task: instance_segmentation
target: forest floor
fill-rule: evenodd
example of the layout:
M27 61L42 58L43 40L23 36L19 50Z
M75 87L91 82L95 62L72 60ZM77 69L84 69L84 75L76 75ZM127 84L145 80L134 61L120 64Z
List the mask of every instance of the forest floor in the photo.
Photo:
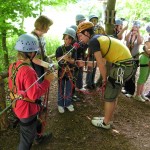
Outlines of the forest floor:
M48 113L46 125L46 131L49 131L53 133L52 139L40 145L34 145L31 150L150 150L150 102L146 102L142 103L137 101L132 98L128 98L124 95L121 92L118 99L118 105L113 118L114 121L113 128L109 130L107 130L95 127L91 124L91 119L95 116L103 116L104 112L103 105L104 107L104 102L98 94L86 94L80 94L81 100L80 102L72 102L75 108L74 112L65 111L65 114L60 114L57 109L57 81L54 81L51 86L50 91ZM6 131L0 131L0 150L16 150L19 140L19 127L13 128L15 129L10 128ZM150 77L147 82L145 92L150 91Z

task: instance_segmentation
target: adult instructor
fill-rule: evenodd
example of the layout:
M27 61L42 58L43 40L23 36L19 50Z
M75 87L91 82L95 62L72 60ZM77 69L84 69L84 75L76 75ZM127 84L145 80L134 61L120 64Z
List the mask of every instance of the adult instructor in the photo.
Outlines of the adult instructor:
M93 27L94 27L93 23L89 22L84 22L80 23L77 29L77 38L85 44L88 44L90 50L94 55L95 58L97 62L97 65L102 76L103 80L103 85L101 86L105 87L104 97L105 103L104 112L104 117L93 117L92 122L93 126L100 127L106 129L110 129L111 127L110 122L113 116L113 114L117 104L117 98L120 92L124 82L130 78L134 72L136 66L130 52L128 48L118 40L114 38L104 35L94 35ZM109 74L107 74L106 68L105 63L106 65L106 60L107 61L113 64L113 67L111 69Z

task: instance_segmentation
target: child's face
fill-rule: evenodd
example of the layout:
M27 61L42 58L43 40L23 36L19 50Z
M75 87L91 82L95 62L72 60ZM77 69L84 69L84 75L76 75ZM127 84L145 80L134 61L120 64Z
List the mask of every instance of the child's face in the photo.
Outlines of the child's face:
M69 35L65 35L64 38L64 42L65 46L68 46L72 44L72 39Z
M123 27L123 25L117 25L116 29L117 27L117 31L121 31Z
M135 33L137 33L139 29L139 27L135 26L132 27L132 32Z
M98 23L98 19L97 18L93 18L89 21L91 22L95 25L94 26Z

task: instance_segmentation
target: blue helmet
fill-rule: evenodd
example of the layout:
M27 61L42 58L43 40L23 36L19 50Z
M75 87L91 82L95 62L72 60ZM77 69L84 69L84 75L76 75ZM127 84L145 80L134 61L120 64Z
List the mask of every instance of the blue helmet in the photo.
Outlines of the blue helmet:
M115 25L123 25L123 21L120 19L116 19L115 21Z
M63 35L68 35L72 37L74 40L76 37L76 31L72 28L68 27L67 29L66 27L65 33L64 31Z
M150 23L148 23L146 27L146 30L149 34L150 32Z
M80 14L79 14L77 15L76 16L76 21L85 21L86 19L84 15Z
M15 48L17 51L26 52L35 52L39 50L39 43L36 37L32 34L25 33L27 34L22 34L18 39L16 43Z
M92 14L92 15L89 16L89 21L94 18L98 18L97 19L99 18L97 16Z
M138 20L134 20L136 21L133 21L133 26L140 27L141 25L139 21Z
M77 25L71 25L70 28L74 29L76 32L77 28Z

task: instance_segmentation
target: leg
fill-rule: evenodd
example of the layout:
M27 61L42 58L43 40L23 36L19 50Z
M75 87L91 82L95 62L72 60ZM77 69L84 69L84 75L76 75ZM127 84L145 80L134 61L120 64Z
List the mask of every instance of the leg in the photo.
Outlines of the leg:
M112 101L114 102L105 102L104 111L105 109L104 122L106 124L108 124L111 120L113 116L114 110L115 112L116 105L116 101Z
M20 122L21 120L20 127L20 141L19 145L18 150L30 150L31 147L37 132L36 128L37 124L36 118L35 117L37 116L32 116L32 117L25 119L21 119Z

